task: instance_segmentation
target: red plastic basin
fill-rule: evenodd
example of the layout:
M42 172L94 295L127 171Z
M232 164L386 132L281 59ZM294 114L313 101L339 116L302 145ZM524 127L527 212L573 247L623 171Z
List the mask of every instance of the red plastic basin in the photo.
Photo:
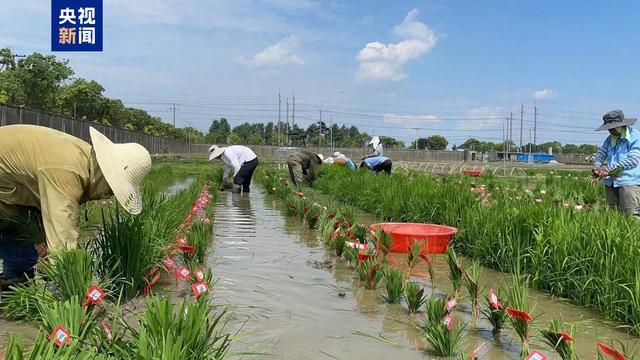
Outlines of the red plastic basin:
M381 227L386 233L390 233L392 237L392 243L391 252L397 252L406 253L415 240L420 243L424 253L445 253L451 239L459 230L452 227L440 225L419 223L377 223L370 226L371 231Z
M481 176L482 171L480 170L465 170L464 169L463 174L475 177L477 177Z

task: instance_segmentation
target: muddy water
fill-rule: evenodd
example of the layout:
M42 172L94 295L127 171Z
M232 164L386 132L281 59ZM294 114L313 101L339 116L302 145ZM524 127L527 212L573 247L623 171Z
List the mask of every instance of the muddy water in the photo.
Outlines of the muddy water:
M436 358L410 321L404 305L388 305L381 299L384 289L374 291L363 288L346 262L338 260L324 249L315 231L309 229L296 219L286 217L283 205L274 198L255 190L250 196L221 192L216 205L215 253L211 259L214 272L221 280L216 289L218 301L235 307L235 321L241 323L247 321L241 331L242 337L233 347L234 352L266 353L280 359L430 359ZM556 317L571 323L580 322L576 338L580 359L596 359L595 339L610 338L637 341L603 321L593 312L533 291L531 296L538 327L545 327L549 320ZM483 319L472 322L468 302L463 301L455 313L456 317L465 324L465 347L469 353L483 343L479 356L483 359L503 359L516 358L520 350L514 335L508 331L497 337L492 336L490 324ZM426 278L424 269L416 269L413 278L428 285L428 294L441 294L451 291L446 279L448 272L445 260L442 256L435 256L436 272L435 288ZM501 282L508 283L509 278L503 274L484 269L481 285L495 286ZM405 254L392 254L390 261L394 266L405 267ZM531 338L532 349L542 348L553 359L560 358L540 344L536 338ZM359 220L363 222L374 221L359 213ZM422 322L422 314L412 318ZM538 331L531 331L537 337Z

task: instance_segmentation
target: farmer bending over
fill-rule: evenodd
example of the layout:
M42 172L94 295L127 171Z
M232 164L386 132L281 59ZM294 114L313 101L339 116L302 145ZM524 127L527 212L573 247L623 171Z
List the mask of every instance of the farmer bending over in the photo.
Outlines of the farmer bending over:
M226 181L230 176L233 171L233 183L231 189L232 193L239 193L242 191L246 193L250 193L250 185L253 174L258 164L258 159L256 154L248 147L240 145L235 145L227 147L219 147L214 145L209 148L210 155L209 162L219 157L224 164L224 171L222 184L220 190L223 191L227 189Z
M607 113L603 116L603 125L596 129L596 131L608 130L610 135L606 139L596 155L594 161L593 176L604 179L606 201L609 206L640 219L640 133L630 126L636 122L636 118L625 118L622 110L615 110ZM605 160L607 165L603 166Z
M346 167L354 171L357 167L353 160L349 158L343 154L338 151L337 151L332 154L333 161L333 165L336 165Z
M0 128L0 257L3 263L3 272L0 276L0 290L16 283L24 281L33 274L33 268L39 257L46 255L47 251L55 252L62 249L71 249L76 247L79 235L79 205L91 200L109 199L113 194L125 210L132 214L139 214L142 209L140 184L151 167L151 159L147 150L137 143L115 144L91 126L89 130L93 146L80 139L59 131L44 127L29 125L11 125ZM26 218L38 220L28 222L44 228L45 243L38 243L26 233L24 222Z
M312 186L315 179L315 167L321 165L324 159L323 154L317 154L306 150L302 150L292 154L288 157L287 162L291 179L295 185L300 186L305 182Z
M377 136L373 136L371 140L368 144L367 146L371 144L372 148L369 154L365 158L381 156L385 155L384 154L384 150L379 137Z
M373 172L378 173L383 171L387 174L391 173L392 166L392 162L389 158L382 156L378 156L374 157L369 157L364 159L359 168L366 168Z

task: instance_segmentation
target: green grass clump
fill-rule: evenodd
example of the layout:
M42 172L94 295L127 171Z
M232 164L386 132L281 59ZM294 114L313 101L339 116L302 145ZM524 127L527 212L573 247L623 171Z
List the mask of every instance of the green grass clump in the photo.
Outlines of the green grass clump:
M360 262L357 268L357 272L360 278L364 283L366 289L374 290L377 286L383 276L383 272L381 267L378 261L370 258L364 260Z
M388 268L383 271L383 275L385 283L387 294L385 298L387 302L393 304L400 303L403 293L404 281L405 275L403 271L397 268Z
M578 360L576 353L575 343L573 339L575 335L575 326L571 326L569 332L564 332L558 319L554 319L549 323L549 328L545 330L541 330L542 340L545 344L554 349L560 356L564 360Z
M420 284L411 281L407 281L404 286L404 298L407 304L409 312L414 313L420 310L420 309L425 302L426 298L424 294L424 287Z

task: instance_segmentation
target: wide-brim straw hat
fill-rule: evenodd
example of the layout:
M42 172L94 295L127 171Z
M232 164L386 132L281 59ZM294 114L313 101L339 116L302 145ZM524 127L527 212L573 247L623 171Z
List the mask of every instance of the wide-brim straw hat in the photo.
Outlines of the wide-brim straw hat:
M341 156L341 152L337 151L336 151L331 155L335 158L336 158L340 156Z
M141 185L144 178L151 168L151 158L149 153L142 145L135 143L131 143L115 144L93 127L90 127L90 137L97 160L99 166L106 180L121 206L128 212L135 215L139 214L142 210L142 200Z
M319 158L321 162L324 160L324 156L321 154L316 154L318 158Z
M367 144L372 145L374 146L372 147L377 147L377 146L380 142L380 140L378 136L373 136L369 143Z
M619 110L615 110L606 113L603 117L603 125L594 130L598 131L602 131L611 129L623 126L630 126L635 124L637 120L636 118L625 118L623 111Z
M209 149L210 154L209 159L209 161L213 160L222 155L224 152L226 148L227 147L219 147L216 145L212 145Z

